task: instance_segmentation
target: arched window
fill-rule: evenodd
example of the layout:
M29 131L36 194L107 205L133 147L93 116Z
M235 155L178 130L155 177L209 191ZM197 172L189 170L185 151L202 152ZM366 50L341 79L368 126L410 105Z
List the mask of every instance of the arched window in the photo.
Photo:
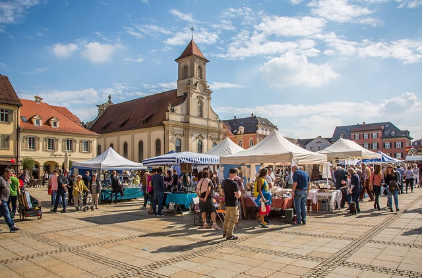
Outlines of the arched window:
M138 145L138 149L139 153L138 152L139 159L138 157L139 162L142 162L143 158L143 142L144 141L140 140Z
M203 117L203 103L200 99L200 101L198 101L198 117Z
M98 145L97 148L97 156L101 154L101 145Z
M126 142L124 142L123 147L123 156L126 158L128 158L128 143Z
M110 148L114 149L114 146L112 142L110 145Z
M182 74L182 79L184 79L188 78L188 67L186 64L184 67L183 65Z
M197 69L197 76L199 79L203 79L203 70L201 66L198 66Z
M197 147L197 152L199 153L203 153L203 144L202 140L198 140Z
M175 141L175 151L177 152L181 152L181 139L177 138Z
M161 154L161 141L162 140L158 139L156 141L156 147L155 145L156 149L156 156L162 155Z

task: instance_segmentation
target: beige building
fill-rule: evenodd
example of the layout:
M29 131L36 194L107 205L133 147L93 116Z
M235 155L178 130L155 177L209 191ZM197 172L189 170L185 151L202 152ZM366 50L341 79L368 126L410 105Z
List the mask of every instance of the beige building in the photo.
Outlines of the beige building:
M117 104L109 105L105 104L99 106L99 116L92 122L88 123L92 131L99 134L96 154L99 154L109 147L113 147L119 154L131 160L140 162L144 159L163 154L173 150L177 152L188 151L202 153L208 150L221 141L224 133L220 120L211 107L211 98L212 92L207 85L206 76L206 65L209 61L205 58L193 40L192 40L177 60L178 66L178 72L177 89L172 90ZM110 98L108 104L112 104Z
M40 97L35 97L35 101L22 99L19 99L23 105L20 111L20 158L29 157L35 160L36 164L30 174L36 178L41 176L46 172L50 172L57 168L69 168L64 165L66 152L68 153L70 161L82 161L96 157L94 149L97 143L97 138L98 134L81 126L80 120L65 107L51 105L44 103Z
M0 75L0 176L6 167L11 167L17 170L19 160L18 135L19 125L18 127L19 110L22 105L16 93L7 76Z

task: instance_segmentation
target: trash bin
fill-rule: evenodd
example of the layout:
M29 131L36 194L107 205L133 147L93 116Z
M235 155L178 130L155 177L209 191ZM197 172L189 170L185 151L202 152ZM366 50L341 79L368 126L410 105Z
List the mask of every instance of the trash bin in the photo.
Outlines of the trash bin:
M285 223L290 224L293 222L294 212L292 208L288 209L286 209L285 212Z

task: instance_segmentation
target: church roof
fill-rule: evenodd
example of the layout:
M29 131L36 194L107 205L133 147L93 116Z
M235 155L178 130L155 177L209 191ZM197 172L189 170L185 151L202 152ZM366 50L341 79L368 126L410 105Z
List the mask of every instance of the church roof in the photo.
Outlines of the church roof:
M177 106L185 101L187 95L177 96L177 89L172 90L120 103L109 106L90 129L100 134L103 134L136 129L138 129L159 126L163 126L165 121L169 103L173 106Z
M18 106L22 106L22 104L17 95L14 89L7 76L1 75L0 73L0 103L14 105Z
M194 41L195 40L191 40L189 44L187 46L184 51L175 61L177 61L183 58L193 55L197 56L204 59L208 62L209 62L204 56Z

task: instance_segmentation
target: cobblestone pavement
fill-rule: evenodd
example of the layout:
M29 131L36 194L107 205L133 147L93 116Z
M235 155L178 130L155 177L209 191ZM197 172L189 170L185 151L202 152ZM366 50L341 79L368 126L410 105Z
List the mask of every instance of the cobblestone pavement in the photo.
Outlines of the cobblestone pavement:
M201 277L346 277L422 277L422 191L419 187L412 193L400 195L400 213L389 213L385 206L386 198L381 198L382 211L375 211L371 202L361 202L362 213L352 217L343 209L330 214L309 212L307 226L293 226L284 223L283 219L273 218L269 229L260 229L255 220L240 220L236 233L240 239L235 241L224 240L220 231L199 228L193 225L193 216L177 214L164 210L165 216L159 218L149 215L146 210L140 210L141 201L136 200L109 205L101 205L99 210L77 213L72 206L65 214L49 212L50 207L46 188L30 189L30 193L43 202L43 219L30 218L22 222L17 218L16 223L22 230L18 233L9 233L3 219L0 220L0 226L3 230L0 234L0 277L44 277Z

